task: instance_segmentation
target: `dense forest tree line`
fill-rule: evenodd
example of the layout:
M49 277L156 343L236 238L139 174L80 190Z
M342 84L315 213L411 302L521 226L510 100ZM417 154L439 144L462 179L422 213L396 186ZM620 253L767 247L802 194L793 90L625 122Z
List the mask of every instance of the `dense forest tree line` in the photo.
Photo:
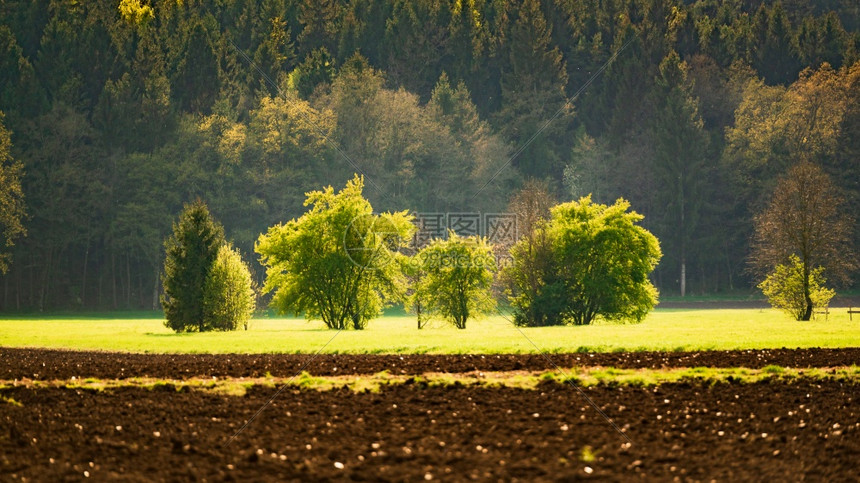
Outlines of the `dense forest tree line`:
M854 213L860 209L860 6L853 0L699 0L220 0L116 0L107 2L0 0L0 107L3 132L12 132L0 158L20 180L26 213L0 217L5 234L18 218L27 234L15 227L9 270L2 277L1 308L8 310L63 308L149 308L158 304L165 237L184 202L203 198L224 226L227 237L244 253L252 253L256 237L272 225L303 214L305 193L329 184L342 185L357 172L366 175L367 195L377 210L500 212L527 179L544 181L562 202L592 193L595 202L610 203L623 196L645 217L644 225L661 240L664 256L653 281L663 292L713 292L754 286L745 270L754 214L763 207L780 175L799 160L817 163L832 175Z

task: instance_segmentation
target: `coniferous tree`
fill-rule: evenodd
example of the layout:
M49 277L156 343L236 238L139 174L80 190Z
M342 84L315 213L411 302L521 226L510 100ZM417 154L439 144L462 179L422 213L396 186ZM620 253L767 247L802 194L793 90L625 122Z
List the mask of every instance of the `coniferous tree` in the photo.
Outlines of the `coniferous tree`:
M386 23L385 43L387 52L385 68L391 82L396 86L402 86L409 91L417 94L423 99L427 99L440 71L446 44L449 35L450 9L442 3L431 0L396 1L391 18Z
M450 74L454 79L468 83L472 78L475 59L477 35L476 25L479 21L476 16L474 0L462 0L454 3L450 28L450 37L446 44L446 62L450 67Z
M302 27L301 31L298 37L298 47L300 56L305 56L317 48L324 47L331 52L337 45L335 35L340 28L341 10L340 2L333 0L301 0L298 11L298 19Z
M166 257L164 265L162 305L164 309L166 320L165 325L176 331L205 331L204 297L206 280L218 254L219 249L224 243L224 234L222 226L213 219L205 203L199 200L185 206L178 220L173 226L173 233L165 242Z
M794 80L800 70L800 65L793 42L793 32L791 23L781 4L777 3L769 9L763 4L756 14L755 20L756 40L755 44L754 67L770 84L788 84Z
M708 141L698 109L697 103L692 97L687 83L686 64L682 63L677 53L673 51L661 64L655 92L656 114L652 127L655 150L655 157L653 166L657 189L654 193L656 200L655 206L663 207L657 219L660 229L657 234L663 242L667 255L672 258L672 264L678 271L678 288L682 297L686 294L687 265L699 243L695 239L704 209L704 205L710 196L706 188L715 181L712 173L708 173L705 156Z
M566 136L571 120L572 108L568 105L564 90L567 83L566 69L560 50L551 44L551 31L541 10L539 0L523 0L522 5L517 2L509 2L508 15L515 16L506 40L507 61L502 73L502 89L503 107L498 114L497 123L503 135L517 147L523 149L512 162L524 176L560 178L568 146L562 141Z
M205 28L198 22L191 30L182 59L177 67L176 75L173 81L173 93L182 109L188 112L208 113L216 99L219 89L219 81L216 55Z
M318 85L331 83L335 72L334 60L326 49L323 47L313 51L290 73L289 80L290 87L295 89L301 98L308 99L313 93Z
M266 76L254 76L259 78L260 86L266 92L272 95L276 94L279 77L286 74L285 70L289 68L295 57L294 46L291 37L291 33L286 21L279 17L275 17L270 20L270 28L265 40L261 43L254 56L254 61L257 66ZM268 84L270 79L275 85Z

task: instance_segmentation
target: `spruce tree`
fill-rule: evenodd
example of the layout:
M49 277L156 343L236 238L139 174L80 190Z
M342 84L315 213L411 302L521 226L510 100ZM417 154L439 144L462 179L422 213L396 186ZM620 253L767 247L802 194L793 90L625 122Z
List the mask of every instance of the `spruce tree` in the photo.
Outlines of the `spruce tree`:
M560 50L551 43L551 29L540 9L540 2L536 0L524 0L521 4L510 2L508 14L514 18L507 33L507 63L502 71L501 84L504 107L498 112L496 118L500 131L513 145L523 150L513 159L513 164L523 175L540 179L546 177L560 179L563 168L563 159L570 149L564 142L569 136L570 123L572 119L572 107L567 104L564 88L567 83L566 67Z
M213 219L205 203L199 200L185 206L178 220L173 226L173 234L165 242L166 257L164 267L162 304L166 319L165 325L175 331L204 331L204 286L212 266L224 241L223 227Z
M661 63L652 95L655 111L650 131L654 146L653 170L652 175L656 182L656 188L652 193L654 204L661 207L654 221L655 227L669 254L668 269L677 271L678 288L681 296L686 296L687 263L697 258L696 249L704 244L700 237L701 218L708 210L706 204L713 194L710 190L715 183L717 174L711 170L706 156L708 140L698 108L698 100L693 97L687 77L686 65L675 51L671 51Z

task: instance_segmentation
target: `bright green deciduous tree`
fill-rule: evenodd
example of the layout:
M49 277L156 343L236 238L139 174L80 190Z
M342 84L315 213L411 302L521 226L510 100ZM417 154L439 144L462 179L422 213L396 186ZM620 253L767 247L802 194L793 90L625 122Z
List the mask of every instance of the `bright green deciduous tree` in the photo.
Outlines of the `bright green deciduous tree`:
M424 307L428 313L441 316L459 329L465 329L468 319L484 315L495 308L496 302L492 296L491 289L496 265L491 246L481 237L460 237L451 231L447 240L437 239L420 251L413 261L423 273L418 285L408 304L414 312L417 307Z
M553 309L562 322L578 325L588 325L598 318L616 321L641 321L657 303L657 291L648 278L662 256L658 240L649 232L636 224L644 218L637 213L628 211L629 203L621 199L611 206L593 203L589 196L551 208L551 219L537 228L536 238L548 237L552 252L551 270L541 275L544 286L539 300L527 300ZM510 299L515 309L525 314L532 313L531 307L523 304L523 298L515 295ZM517 257L521 257L525 250L522 245L529 240L524 238L512 251L514 258L513 270L517 268Z
M589 325L597 316L609 320L641 321L656 304L658 292L647 277L656 267L662 255L657 238L637 224L644 216L628 210L631 205L621 198L610 206L592 203L589 196L574 202L564 203L553 208L547 229L553 242L554 257L565 285L565 294L569 303L566 315L574 325Z
M238 250L233 248L229 244L221 245L213 265L210 270L204 286L203 306L204 312L204 325L206 330L235 330L239 328L248 329L250 320L256 306L255 295L252 285L251 275Z
M213 219L205 203L199 200L185 206L178 220L173 226L173 233L165 242L166 256L164 268L162 305L167 319L165 325L175 331L203 331L207 329L204 305L204 286L218 254L220 248L224 243L224 234L222 226Z
M823 286L826 281L823 276L824 268L820 267L809 270L807 282L805 275L805 268L799 257L792 254L790 258L790 265L777 265L772 273L762 282L758 286L763 292L772 306L788 313L797 320L804 320L807 315L807 286L810 299L814 308L825 308L836 292Z
M268 272L263 292L274 292L272 304L280 313L302 313L309 318L320 318L330 329L363 329L371 318L379 314L385 303L402 297L404 282L395 250L405 245L414 230L410 216L405 212L374 214L370 203L363 196L363 178L356 176L337 194L331 186L308 194L304 205L312 207L300 218L272 227L258 239L256 250Z

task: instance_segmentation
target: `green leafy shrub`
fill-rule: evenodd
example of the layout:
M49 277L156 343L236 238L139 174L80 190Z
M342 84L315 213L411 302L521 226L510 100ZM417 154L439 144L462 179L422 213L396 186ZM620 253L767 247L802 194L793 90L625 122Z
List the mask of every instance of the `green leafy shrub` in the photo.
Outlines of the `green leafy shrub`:
M217 330L226 331L241 328L248 329L250 320L256 305L255 298L250 271L243 261L239 252L228 245L222 245L214 263L210 270L204 286L204 297L203 301L204 315L203 325L205 330Z
M465 329L467 319L483 315L495 308L496 302L492 295L491 290L496 264L491 247L485 240L479 237L460 237L451 231L447 240L438 239L422 249L415 257L415 261L424 274L407 304L414 309L418 303L425 306L428 313L440 316L460 329Z
M762 282L758 286L767 298L769 303L775 308L785 311L797 320L803 320L808 310L803 283L804 278L802 262L797 255L790 255L789 265L781 264L776 266L774 271ZM818 267L811 270L809 274L809 295L814 309L821 309L827 307L830 301L835 294L834 290L825 287L826 280L823 275L824 267Z
M658 293L647 277L657 265L662 255L657 238L638 224L644 217L629 210L629 203L621 199L611 206L593 203L589 196L552 207L550 219L537 225L534 235L521 239L511 250L513 261L507 270L510 300L515 312L515 323L532 326L564 324L587 325L598 319L640 322L656 304ZM535 271L527 270L534 265L541 268Z

